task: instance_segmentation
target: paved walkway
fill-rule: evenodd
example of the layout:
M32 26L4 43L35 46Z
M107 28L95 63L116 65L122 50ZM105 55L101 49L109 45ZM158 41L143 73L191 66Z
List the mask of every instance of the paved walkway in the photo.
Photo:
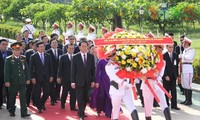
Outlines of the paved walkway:
M175 110L171 110L172 118L174 120L199 120L200 116L200 92L195 92L194 90L193 95L193 105L189 106L187 106L179 104L177 105L182 109L179 111ZM14 117L10 117L9 114L5 108L5 105L0 111L0 120L25 120L20 117L20 115L19 104L17 104L16 116ZM155 120L165 120L162 112L160 108L158 107L153 109L152 119ZM141 108L140 100L135 100L137 101L134 101L138 110L139 114L139 116L140 120L145 120L144 108L142 106ZM41 117L36 115L37 114L32 113L31 117L27 119L36 120L45 120L45 119ZM178 89L178 103L179 103L184 100L184 96L179 94L181 93L179 91ZM123 110L127 115L128 113L127 111L124 107ZM69 119L65 118L67 119L65 120L71 120ZM85 119L87 120L87 118ZM49 118L48 120L50 120Z

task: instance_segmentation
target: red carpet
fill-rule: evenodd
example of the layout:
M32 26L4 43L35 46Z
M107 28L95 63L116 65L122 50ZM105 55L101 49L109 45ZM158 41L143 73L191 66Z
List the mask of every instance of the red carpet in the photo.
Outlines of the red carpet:
M46 102L46 106L47 110L42 113L38 114L37 111L37 109L35 107L31 105L29 108L30 111L37 116L45 120L78 120L77 112L75 111L71 111L69 105L69 101L68 99L65 107L65 109L61 109L60 106L60 100L58 103L57 102L55 106L51 106L49 100ZM85 120L110 120L110 118L106 118L103 113L101 116L97 116L97 115L96 111L87 106L86 110L85 112L88 117L85 118ZM129 116L127 114L121 113L119 116L119 120L129 120Z

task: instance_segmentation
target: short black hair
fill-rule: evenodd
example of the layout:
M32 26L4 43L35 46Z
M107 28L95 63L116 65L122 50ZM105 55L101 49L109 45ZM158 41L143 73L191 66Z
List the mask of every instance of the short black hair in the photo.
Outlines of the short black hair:
M23 33L28 32L29 34L29 31L28 30L24 30Z
M71 36L68 36L68 39L72 38L76 39L77 38L73 35L69 35Z
M57 37L59 36L55 33L51 34L50 37L51 39L55 37L56 35Z
M80 38L80 41L87 41L87 39L85 38Z
M184 38L185 36L186 35L181 35L180 38Z
M66 47L67 50L69 46L74 46L74 44L67 44Z
M47 35L43 35L41 38L43 40L46 36L47 38Z
M56 40L58 43L58 39L57 41L54 37L54 39L51 39L49 43L50 43L51 46L52 41Z
M4 39L0 39L0 44L3 42L7 42L8 44L8 40Z
M40 44L45 44L41 41L39 41L36 43L36 47L39 47Z
M174 36L175 35L171 32L167 34L170 36Z
M90 45L89 49L91 49L91 48L96 46L92 45L94 44Z
M87 41L80 41L79 43L79 47L80 47L82 43L86 43L88 45Z

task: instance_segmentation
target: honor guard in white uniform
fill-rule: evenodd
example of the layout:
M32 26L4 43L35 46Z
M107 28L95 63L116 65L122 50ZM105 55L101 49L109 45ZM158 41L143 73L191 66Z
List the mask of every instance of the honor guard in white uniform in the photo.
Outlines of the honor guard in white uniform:
M89 27L89 32L87 36L87 40L95 41L93 40L96 39L96 35L94 31L95 31L95 27L91 25Z
M60 31L58 30L59 26L59 25L55 23L51 26L53 27L52 35L54 33L58 35L58 40L60 37Z
M21 30L22 34L25 30L28 30L29 34L29 36L28 37L32 39L33 39L33 35L36 31L35 27L31 24L31 20L32 19L28 18L25 20L26 24L27 25L23 26L23 28Z
M80 40L80 38L85 38L85 34L83 28L84 30L84 26L85 27L83 23L80 22L78 26L79 31L77 35L76 36L77 41L79 42Z
M108 32L108 29L105 27L102 27L102 31L101 29L102 33L102 37L103 36Z
M171 116L168 106L166 102L166 99L164 91L157 85L160 84L161 84L163 73L164 75L164 71L165 65L164 65L160 72L156 75L156 80L154 80L150 78L144 78L147 79L150 85L151 86L158 97L160 101L160 102L157 103L160 105L160 106L164 114L166 120L171 120ZM145 116L146 120L151 120L151 117L153 105L154 97L149 88L145 82L146 81L142 78L139 79L143 80L141 86L142 91L143 95L144 103L145 112ZM163 47L165 46L156 46L157 51L160 51L162 54Z
M126 107L131 114L132 120L139 120L138 114L135 106L133 102L134 101L132 93L132 86L128 80L119 78L116 74L119 70L119 66L114 62L116 55L115 51L109 55L108 56L110 59L108 63L105 68L106 72L110 79L110 88L109 93L111 98L112 108L112 112L111 119L114 120L118 120L120 109L120 105L121 107L122 101L123 101Z
M192 64L195 57L195 50L190 46L192 42L191 40L186 37L184 37L183 45L184 49L183 54L180 54L179 57L182 58L182 64L181 62L182 66L181 77L181 82L182 86L185 90L185 99L186 97L185 101L181 102L181 104L190 105L192 105L192 87L191 87L193 76L193 68Z
M73 23L72 22L68 22L67 25L67 30L65 34L63 31L63 35L65 40L64 39L65 44L69 44L68 37L74 35L73 27Z

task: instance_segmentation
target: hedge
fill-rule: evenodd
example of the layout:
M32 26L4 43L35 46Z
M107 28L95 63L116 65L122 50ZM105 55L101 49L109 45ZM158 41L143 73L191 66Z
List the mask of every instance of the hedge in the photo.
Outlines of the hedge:
M21 28L19 27L9 26L4 24L0 24L0 36L8 38L15 39L15 35L20 32L21 32Z

